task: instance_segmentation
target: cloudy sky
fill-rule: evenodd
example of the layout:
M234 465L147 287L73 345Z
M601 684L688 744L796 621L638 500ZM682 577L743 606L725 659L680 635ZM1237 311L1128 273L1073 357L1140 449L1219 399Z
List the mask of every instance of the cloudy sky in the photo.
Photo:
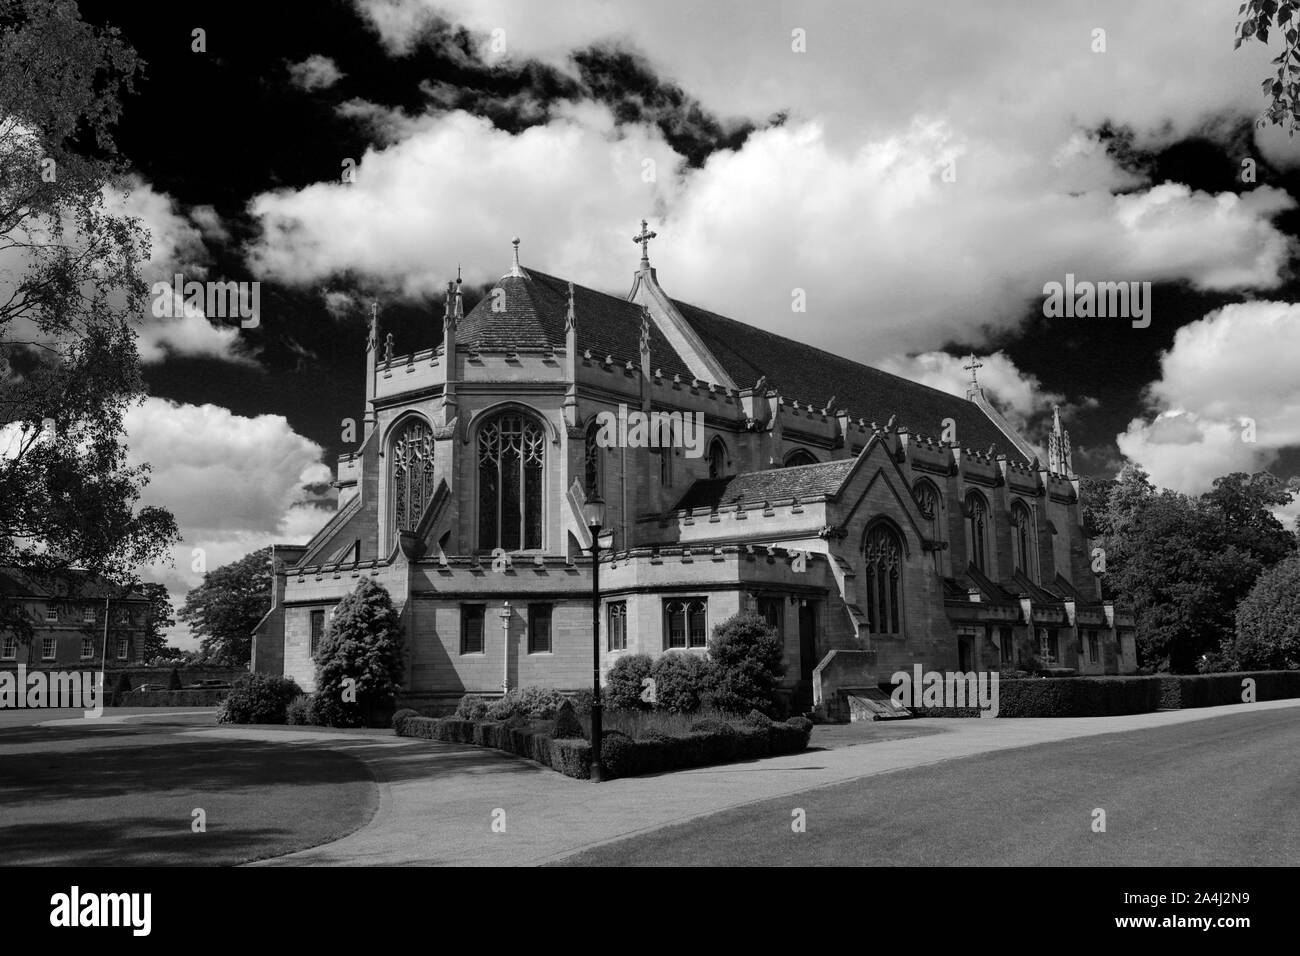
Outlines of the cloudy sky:
M211 567L273 541L305 541L332 505L328 482L346 418L361 418L365 304L377 297L400 352L433 342L436 292L461 265L475 296L509 267L510 236L521 236L523 263L616 293L626 293L639 253L629 240L643 216L659 234L651 256L670 295L961 394L963 354L982 354L982 383L1035 440L1059 402L1083 473L1107 475L1136 460L1162 485L1196 493L1230 470L1300 472L1300 287L1290 266L1300 225L1300 147L1282 132L1255 128L1272 49L1232 46L1236 0L1161 2L872 2L825 0L630 3L589 0L338 0L276 6L205 2L177 7L83 3L86 18L119 26L149 65L119 133L134 172L123 206L146 221L154 235L151 276L261 281L261 323L254 329L193 312L178 318L142 317L141 344L151 395L128 419L132 455L154 465L148 500L172 508L187 538L172 569L157 572L178 597L196 582L191 549L202 548ZM1043 286L1070 274L1080 280L1151 283L1151 325L1135 329L1127 318L1044 317ZM807 313L791 314L792 290L805 290Z

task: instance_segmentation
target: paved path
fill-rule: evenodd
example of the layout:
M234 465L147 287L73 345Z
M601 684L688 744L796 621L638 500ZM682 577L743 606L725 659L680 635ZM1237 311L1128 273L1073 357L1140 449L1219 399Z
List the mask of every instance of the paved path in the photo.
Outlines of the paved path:
M187 731L190 736L325 741L365 760L381 785L380 809L368 825L336 842L267 861L257 865L525 865L545 863L615 840L745 805L888 772L998 751L1104 734L1151 729L1266 710L1300 708L1300 699L1106 718L918 720L912 723L942 730L934 735L805 753L753 762L614 781L599 785L577 781L498 751L382 735L226 727Z

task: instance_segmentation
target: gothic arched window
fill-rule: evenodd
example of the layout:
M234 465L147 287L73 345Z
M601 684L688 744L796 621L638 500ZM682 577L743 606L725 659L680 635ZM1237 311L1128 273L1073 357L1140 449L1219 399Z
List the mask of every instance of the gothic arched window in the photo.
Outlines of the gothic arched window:
M902 542L898 534L887 524L879 523L868 532L865 543L866 572L865 579L869 630L872 634L901 635L901 577L903 554Z
M793 451L785 458L784 467L793 467L806 465L817 464L818 460L813 454L804 449L800 448Z
M926 523L926 527L929 538L936 543L940 542L943 538L941 531L940 511L938 490L932 482L926 479L922 479L913 486L913 497L922 516ZM939 550L933 552L936 570L939 566Z
M1033 520L1028 508L1019 500L1012 505L1011 514L1013 559L1015 568L1027 575L1032 577L1034 545Z
M391 465L393 509L393 525L396 530L414 530L433 494L435 486L434 461L434 438L430 426L421 419L413 418L401 428L392 444Z
M986 501L979 492L971 490L966 497L966 514L968 545L970 549L970 563L982 572L986 570L987 560L988 514Z
M598 425L594 420L586 431L584 443L584 491L588 498L600 494L602 486L602 462L601 449L597 441Z
M509 551L542 547L542 482L545 441L542 429L531 420L517 413L505 413L481 428L478 437L479 515L479 548L487 550L498 548Z
M724 477L726 464L726 451L725 446L721 440L715 437L709 446L708 457L708 478L713 479Z

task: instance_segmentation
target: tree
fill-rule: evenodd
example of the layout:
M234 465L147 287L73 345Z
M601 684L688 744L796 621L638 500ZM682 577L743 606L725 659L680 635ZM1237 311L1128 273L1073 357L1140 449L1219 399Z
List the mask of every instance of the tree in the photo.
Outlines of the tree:
M271 607L272 549L268 546L244 556L237 561L206 573L202 584L190 591L178 615L200 639L201 656L206 662L232 665L245 665L251 660L252 631Z
M1269 97L1269 104L1258 122L1261 127L1267 124L1286 126L1289 134L1293 135L1300 126L1300 19L1297 0L1248 0L1239 7L1234 49L1239 48L1244 41L1254 39L1267 45L1270 30L1274 30L1284 37L1283 49L1271 62L1276 65L1276 74L1264 80L1262 86L1265 95Z
M770 714L777 705L777 687L785 671L783 646L775 630L760 616L752 612L742 612L717 625L709 642L709 655L714 667L714 703L721 709L743 714L755 709Z
M1144 664L1177 672L1194 672L1198 658L1213 652L1234 634L1236 606L1251 588L1260 572L1294 551L1297 541L1272 514L1270 508L1288 503L1292 495L1272 475L1233 473L1215 481L1213 490L1197 498L1154 488L1141 470L1132 466L1123 469L1094 520L1100 534L1096 542L1105 549L1107 570L1103 578L1106 596L1132 608L1137 623L1139 656Z
M0 449L0 565L16 567L27 577L52 585L75 582L71 569L91 569L102 579L126 589L136 583L135 568L164 558L178 537L174 518L162 508L135 508L148 476L148 466L126 467L123 441L123 412L144 394L133 325L142 313L147 290L138 266L149 256L149 238L136 219L114 214L106 201L122 174L111 132L142 65L116 30L83 23L73 0L0 0ZM17 603L0 601L0 623L30 641L31 627Z
M171 658L180 653L178 649L169 646L166 641L165 630L175 625L174 612L166 586L158 583L146 583L141 586L141 590L150 601L145 618L145 633L143 639L143 660L151 660L157 658Z
M316 710L331 726L357 726L369 723L376 710L393 703L404 679L403 632L400 619L385 587L368 578L363 578L355 589L338 604L326 630L317 660L315 700L320 702Z
M1261 669L1300 669L1300 555L1294 554L1262 574L1238 607L1236 615L1236 635L1224 643L1222 650L1226 665L1232 669L1250 670Z

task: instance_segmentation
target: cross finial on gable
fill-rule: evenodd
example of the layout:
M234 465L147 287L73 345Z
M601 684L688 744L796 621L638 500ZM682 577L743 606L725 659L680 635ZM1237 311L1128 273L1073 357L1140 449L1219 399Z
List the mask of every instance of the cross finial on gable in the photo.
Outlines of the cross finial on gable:
M641 222L641 231L639 235L633 237L633 241L640 244L642 248L642 255L641 259L642 267L645 268L649 266L648 255L648 243L650 239L657 238L657 233L649 230L647 221L644 218Z
M970 391L977 391L980 387L977 378L977 370L983 367L983 364L978 361L973 353L970 353L968 364L964 365L963 369L971 372Z

